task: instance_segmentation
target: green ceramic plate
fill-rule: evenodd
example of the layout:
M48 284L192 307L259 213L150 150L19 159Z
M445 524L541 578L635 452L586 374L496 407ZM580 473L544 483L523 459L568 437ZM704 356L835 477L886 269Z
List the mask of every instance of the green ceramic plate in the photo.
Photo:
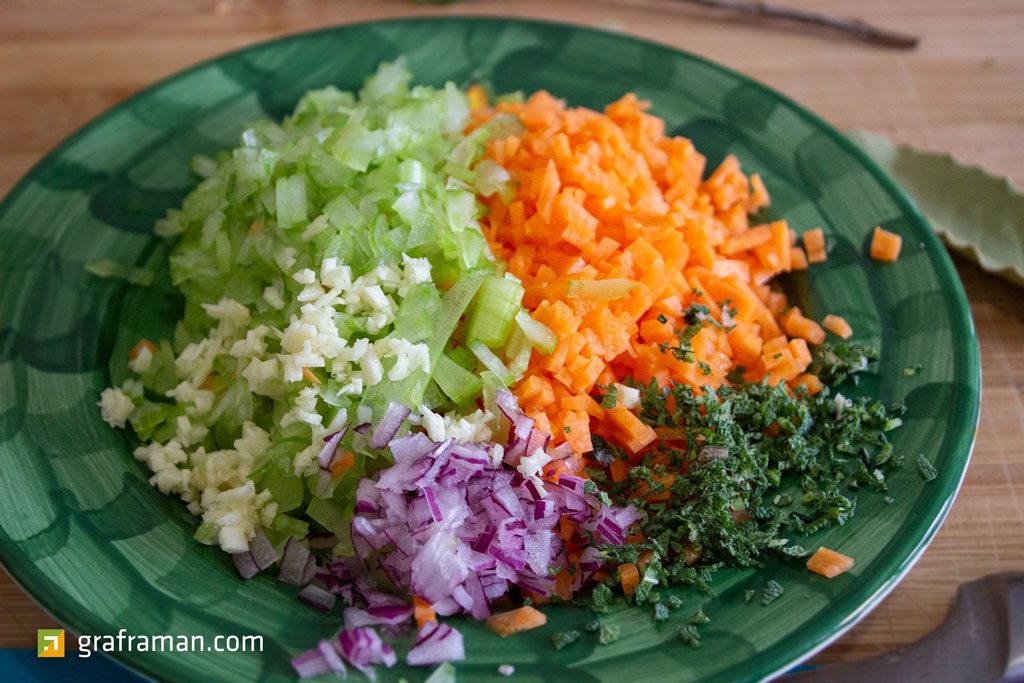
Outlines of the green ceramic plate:
M857 558L853 571L829 581L794 563L772 562L762 571L726 571L716 578L716 597L683 591L686 606L658 630L645 612L627 611L610 618L623 627L617 643L599 647L592 637L556 653L547 641L553 630L584 625L588 612L570 607L552 609L550 627L500 640L476 624L463 623L469 657L458 665L460 681L494 677L498 664L515 664L517 681L758 680L780 672L836 638L882 599L924 551L954 499L968 463L977 421L980 384L978 348L965 296L947 255L910 202L866 157L818 118L769 89L703 59L629 37L576 27L506 20L459 18L386 22L347 26L278 40L215 59L153 86L100 117L47 156L0 204L0 549L6 567L41 604L76 632L186 635L265 636L263 653L119 653L119 660L153 678L222 680L291 677L288 659L337 629L340 622L304 607L269 575L242 583L225 555L191 540L195 523L178 501L152 490L124 435L103 425L94 404L133 339L169 333L179 311L167 283L164 247L149 233L154 220L180 201L194 181L187 168L190 156L234 146L245 121L286 115L303 91L331 83L354 90L379 62L405 55L418 83L485 81L498 92L546 89L577 105L599 108L630 90L651 102L672 133L690 136L713 165L732 152L748 171L760 171L774 199L772 212L800 230L823 226L830 246L828 262L788 281L791 292L811 316L837 312L851 322L860 340L879 345L883 360L855 391L908 402L909 411L894 443L908 464L889 478L892 502L865 492L854 522L807 539L806 545L825 544ZM147 289L89 275L82 265L99 258L156 269L156 282ZM879 224L904 236L904 252L897 264L877 265L865 256L870 230ZM709 617L699 650L683 646L675 628L700 606ZM743 598L772 577L786 590L767 608ZM935 462L939 477L926 485L914 463L919 453ZM391 671L387 678L423 679L425 671Z

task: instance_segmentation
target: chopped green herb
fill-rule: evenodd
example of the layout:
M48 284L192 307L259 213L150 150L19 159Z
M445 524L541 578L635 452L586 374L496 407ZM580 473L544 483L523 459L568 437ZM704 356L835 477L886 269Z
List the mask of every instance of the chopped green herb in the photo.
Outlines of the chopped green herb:
M909 376L913 376L924 369L922 365L913 365L905 367L903 371L904 375Z
M599 643L602 645L608 645L618 640L620 632L620 626L615 624L602 624L599 633Z
M600 614L607 613L614 599L614 595L609 587L602 583L597 585L591 593L590 600L590 606L593 612Z
M559 631L552 635L550 640L554 649L559 651L575 642L580 638L581 634L578 630L570 630L566 631Z
M766 584L763 590L761 600L762 606L767 606L784 593L784 589L781 584L780 584L774 580L769 580Z
M594 620L590 622L585 626L586 632L591 634L600 632L601 625L599 620Z
M676 610L682 607L683 601L678 597L673 595L668 598L667 603L668 607L673 610Z
M744 600L748 604L755 594L756 591L752 589L749 589L744 592Z
M669 607L664 602L658 602L654 604L653 618L657 622L666 621L670 615Z
M918 469L922 477L926 482L930 482L937 478L938 473L935 467L923 454L919 454L917 460Z
M879 355L876 349L859 343L845 342L831 343L827 342L816 346L812 350L813 361L807 372L817 375L824 384L831 386L840 384L855 373L865 370L870 362L878 359Z
M604 392L600 400L601 407L608 410L615 408L617 404L618 392L614 385L614 384L605 385L597 384L598 389Z
M692 648L698 648L700 645L700 635L696 626L690 624L686 625L680 625L678 632L678 636L682 642Z
M689 623L693 625L700 625L708 623L710 620L701 608L696 612L690 616Z
M731 384L736 385L741 384L745 381L744 378L747 368L743 366L737 366L726 375L726 380Z
M900 465L885 432L899 423L902 405L887 408L881 402L832 396L826 390L815 396L762 382L698 389L679 384L661 389L654 381L636 386L641 391L640 419L654 428L687 424L685 441L658 446L629 469L625 481L601 484L616 505L634 504L643 515L639 529L650 542L643 547L658 552L661 583L691 585L707 590L709 573L723 566L761 566L767 553L803 556L806 552L798 546L787 548L789 534L807 534L848 521L857 507L851 491L867 485L884 492L886 470ZM600 547L615 562L636 562L638 545ZM595 439L602 460L626 459L628 455L606 442ZM844 346L842 353L831 353L836 362L852 368L851 350ZM651 495L667 490L671 493L667 500L650 501Z

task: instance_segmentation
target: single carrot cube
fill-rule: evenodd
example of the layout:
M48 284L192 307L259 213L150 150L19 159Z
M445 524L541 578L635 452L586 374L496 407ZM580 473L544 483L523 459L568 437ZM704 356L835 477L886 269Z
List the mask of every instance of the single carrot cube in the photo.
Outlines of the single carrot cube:
M883 229L877 225L874 230L870 247L870 254L873 259L892 262L897 260L901 249L902 239L898 234Z
M846 320L840 316L829 314L822 320L822 327L843 339L847 339L851 337L853 333L852 328Z
M854 559L825 547L820 547L812 557L807 560L806 564L807 568L828 578L832 578L848 570L854 566Z

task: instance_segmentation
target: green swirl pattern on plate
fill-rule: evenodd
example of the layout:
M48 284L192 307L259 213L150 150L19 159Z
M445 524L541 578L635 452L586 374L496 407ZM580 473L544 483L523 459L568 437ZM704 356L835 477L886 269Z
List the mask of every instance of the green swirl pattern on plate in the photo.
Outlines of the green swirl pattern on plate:
M515 664L517 681L757 680L778 672L825 645L880 601L922 553L950 507L967 467L977 423L980 386L979 354L965 295L945 251L903 193L855 148L818 118L765 87L702 59L633 38L577 27L509 20L452 18L358 24L282 39L214 59L151 87L89 124L44 159L0 204L0 552L7 568L38 601L77 633L204 635L264 635L263 653L120 653L117 659L149 676L162 679L281 680L292 677L289 659L339 628L340 617L328 618L295 601L295 589L277 585L272 574L242 583L227 557L190 539L196 524L180 503L152 489L125 436L101 423L95 403L102 388L119 379L126 351L141 336L168 335L180 310L167 279L166 247L150 234L153 221L181 200L195 180L188 173L189 156L233 147L246 121L286 115L304 91L329 84L355 90L380 61L405 56L417 82L429 84L484 82L498 92L548 90L574 104L598 109L630 90L649 101L672 133L690 136L712 165L734 152L748 171L761 173L774 199L771 216L787 218L798 231L823 226L829 246L829 261L788 279L792 296L812 315L839 313L853 324L858 339L881 347L882 363L852 391L908 401L909 411L893 442L908 464L888 479L894 502L863 492L854 522L807 539L805 546L828 545L857 558L854 570L832 581L810 573L798 562L770 561L762 571L728 570L715 577L716 597L682 590L684 605L667 625L655 627L646 611L628 610L606 618L622 627L619 641L602 647L589 637L557 653L547 640L555 630L581 627L591 618L587 609L552 608L548 627L500 641L476 623L462 622L469 659L458 665L459 681L492 678L500 664ZM157 281L146 289L92 276L82 266L98 258L153 268ZM867 256L867 241L876 224L904 235L904 252L897 264L876 265ZM710 619L698 650L679 643L675 627L701 606ZM768 607L743 598L772 577L786 592ZM919 453L935 462L940 477L926 485L912 464ZM380 672L387 679L423 680L427 670ZM911 377L902 370L911 365L923 368Z

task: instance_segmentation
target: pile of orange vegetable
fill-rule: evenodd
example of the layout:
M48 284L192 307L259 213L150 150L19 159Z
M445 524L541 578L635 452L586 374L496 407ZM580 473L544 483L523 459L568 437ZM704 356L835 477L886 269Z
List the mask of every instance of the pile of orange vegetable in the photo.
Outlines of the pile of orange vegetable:
M474 112L476 126L500 111L515 115L524 125L523 133L488 142L486 156L509 171L517 188L511 202L492 194L482 226L492 249L526 288L523 304L560 339L552 354L534 354L526 375L514 390L524 411L559 442L567 441L579 460L591 450L594 433L637 455L659 437L624 404L605 410L592 396L627 375L641 381L719 387L740 366L747 380L804 384L814 394L822 384L806 371L812 359L808 344L820 344L827 336L822 326L788 305L784 295L769 285L774 276L826 258L820 229L805 236L806 254L785 221L751 225L748 216L770 202L759 176L746 176L731 154L704 180L705 159L687 138L665 136L664 121L646 112L647 105L630 93L600 112L572 107L541 90L526 101L479 107ZM682 316L692 303L704 305L717 325L707 324L692 338L692 363L662 349L677 342L676 330L686 326ZM849 326L839 316L829 316L828 327L841 337L849 336ZM580 463L560 461L560 468L578 471Z

